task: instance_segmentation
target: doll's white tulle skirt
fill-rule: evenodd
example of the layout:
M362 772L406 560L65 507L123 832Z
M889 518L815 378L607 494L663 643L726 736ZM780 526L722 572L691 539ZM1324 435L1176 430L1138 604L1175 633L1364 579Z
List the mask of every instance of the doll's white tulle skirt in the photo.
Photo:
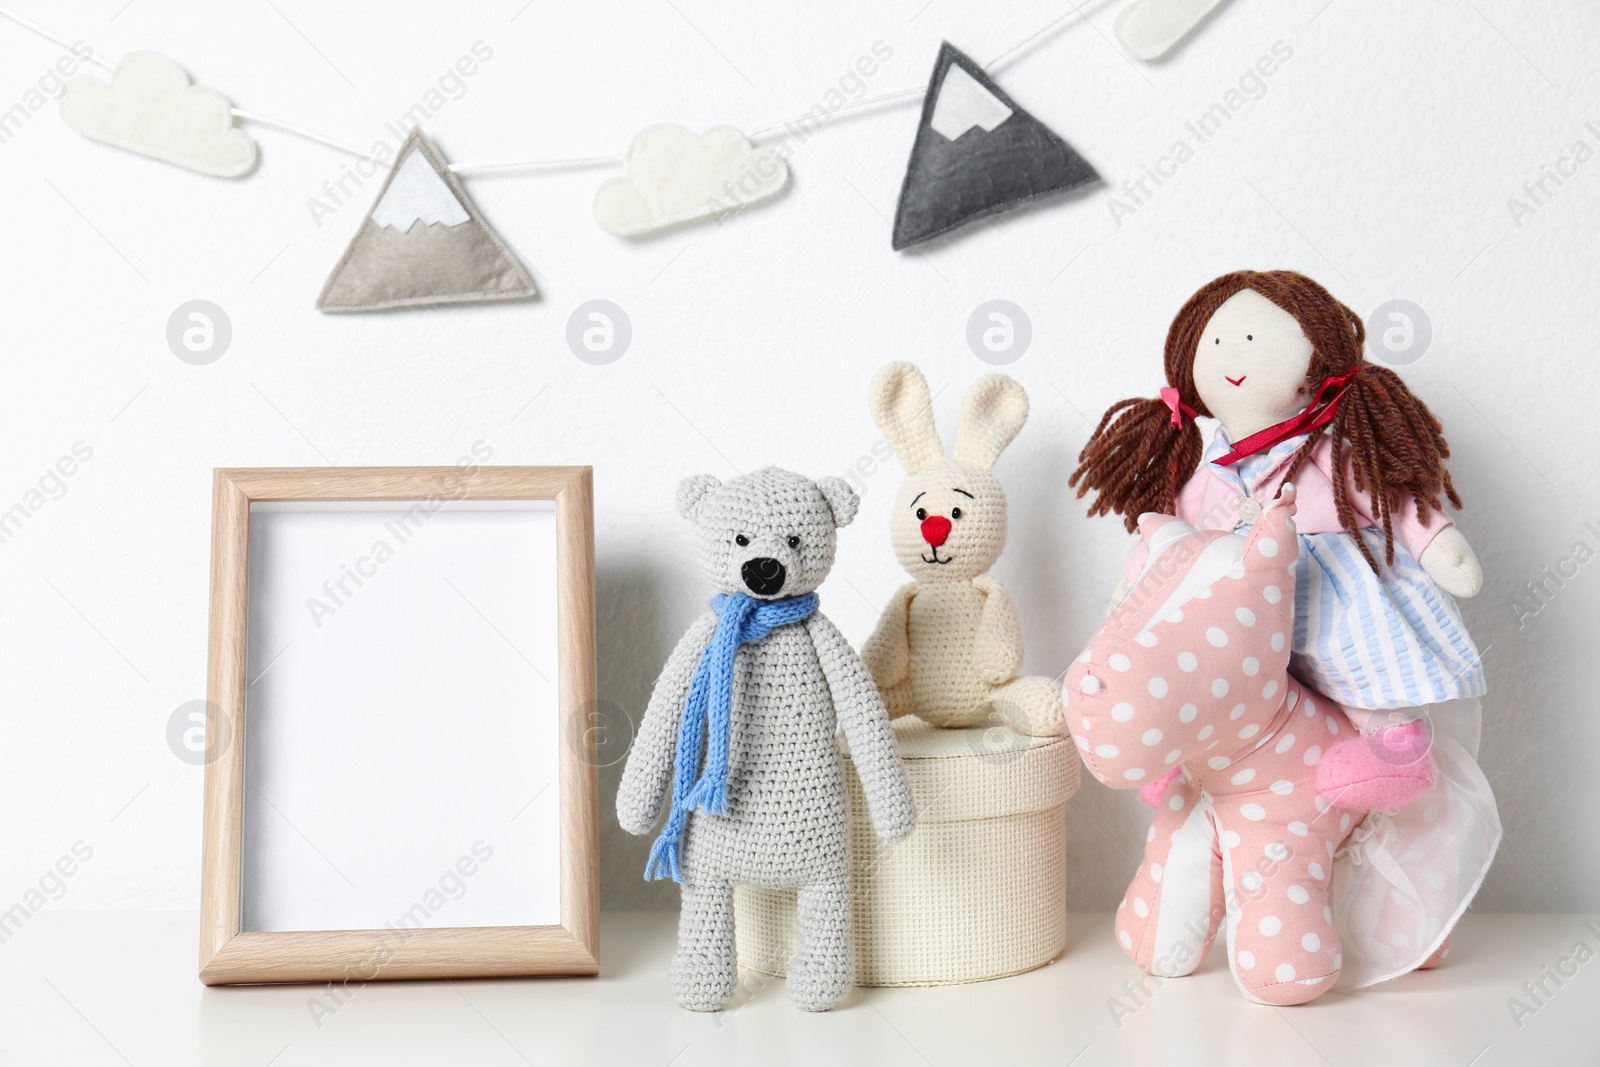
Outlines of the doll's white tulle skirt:
M1503 836L1495 798L1476 760L1482 709L1475 698L1430 705L1425 713L1432 726L1437 781L1431 790L1413 803L1396 811L1371 813L1335 855L1331 895L1334 920L1342 936L1343 968L1337 988L1351 989L1382 982L1414 970L1440 949L1481 885Z

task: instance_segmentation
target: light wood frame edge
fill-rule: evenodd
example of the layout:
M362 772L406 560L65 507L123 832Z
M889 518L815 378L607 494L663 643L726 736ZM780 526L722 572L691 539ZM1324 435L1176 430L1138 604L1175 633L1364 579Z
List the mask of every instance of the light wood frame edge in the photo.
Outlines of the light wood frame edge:
M214 470L211 583L207 692L233 742L205 767L199 977L209 984L599 973L598 792L594 740L586 721L596 697L592 468L570 467L227 468ZM251 501L424 499L436 495L446 499L553 500L556 506L559 676L560 926L446 928L397 932L390 930L278 932L240 932L249 538Z

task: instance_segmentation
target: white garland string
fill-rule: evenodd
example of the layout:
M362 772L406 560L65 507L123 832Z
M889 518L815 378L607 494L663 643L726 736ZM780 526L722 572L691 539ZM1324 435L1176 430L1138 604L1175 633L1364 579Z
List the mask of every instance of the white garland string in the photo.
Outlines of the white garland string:
M455 173L516 169L557 169L623 165L624 158L615 154L559 158L507 160L449 164L448 169ZM235 107L230 110L236 119L274 128L359 158L382 162L370 153L302 126ZM1087 19L1075 0L1069 0L1074 10L1049 21L982 66L989 71L996 71L1032 43L1058 27L1069 18ZM848 102L832 110L832 115L926 96L925 84ZM6 18L41 37L73 52L75 43L4 6L0 6L0 17ZM808 113L755 127L746 134L752 143L773 139L775 135L802 125L812 114ZM115 71L115 65L92 50L85 59L109 71Z
M448 169L454 173L508 169L561 168L579 168L623 165L624 159L619 156L588 156L580 157L528 160L510 160L460 164L449 164Z
M0 7L0 16L8 18L39 36L75 53L77 43L87 42L69 42L64 36L56 34L35 22L4 7ZM91 49L91 54L84 58L109 71L115 69L113 64L102 58Z
M232 115L242 121L248 121L275 128L350 154L360 158L381 162L367 152L300 126L236 108L230 108Z
M878 104L926 95L926 86L918 86L856 101L846 102L831 113L838 114ZM811 117L809 112L805 115L793 117L780 122L767 124L751 130L747 135L752 142L764 139L777 131L790 129L804 122L806 118Z

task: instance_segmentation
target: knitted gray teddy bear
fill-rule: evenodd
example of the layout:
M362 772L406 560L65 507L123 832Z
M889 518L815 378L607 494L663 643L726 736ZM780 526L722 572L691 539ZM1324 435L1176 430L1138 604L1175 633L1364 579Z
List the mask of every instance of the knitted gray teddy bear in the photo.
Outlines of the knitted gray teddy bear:
M646 877L670 877L683 884L678 946L671 970L672 992L683 1008L718 1011L733 997L737 979L733 908L734 884L798 888L798 946L786 980L792 1001L806 1010L827 1010L846 997L855 983L850 946L849 827L843 767L835 736L842 727L877 831L891 843L906 838L915 826L915 809L884 706L865 667L838 629L817 610L816 590L835 562L836 529L853 520L859 499L842 478L809 479L771 466L724 484L709 475L688 478L678 487L677 509L696 524L700 566L720 592L680 640L657 680L616 798L619 822L630 834L648 834L661 813L671 781L673 797L666 825L652 850Z

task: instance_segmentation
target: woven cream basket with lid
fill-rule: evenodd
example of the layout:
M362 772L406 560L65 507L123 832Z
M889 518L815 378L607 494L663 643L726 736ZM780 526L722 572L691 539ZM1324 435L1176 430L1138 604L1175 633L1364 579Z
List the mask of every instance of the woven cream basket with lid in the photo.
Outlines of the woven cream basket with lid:
M896 736L919 811L918 828L906 842L888 847L872 831L856 775L848 773L852 816L854 937L857 983L870 986L928 986L980 981L1028 971L1056 959L1065 945L1065 805L1078 786L1078 756L1069 738L1028 738L1002 728L939 729L908 717L895 722ZM795 891L740 886L734 894L739 964L770 975L784 974L795 949Z

